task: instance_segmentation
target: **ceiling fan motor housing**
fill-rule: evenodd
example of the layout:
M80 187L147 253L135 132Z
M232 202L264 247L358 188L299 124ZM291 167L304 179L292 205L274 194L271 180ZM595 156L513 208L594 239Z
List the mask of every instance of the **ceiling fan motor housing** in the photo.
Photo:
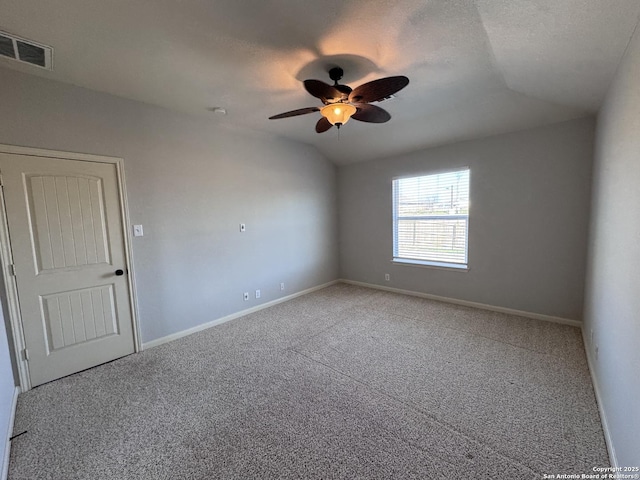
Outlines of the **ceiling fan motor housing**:
M352 90L349 86L339 84L338 81L343 78L344 73L343 69L339 67L334 67L329 70L329 74L330 78L334 81L334 88L341 94L339 98L327 98L327 104L338 102L343 102L348 100L348 97Z

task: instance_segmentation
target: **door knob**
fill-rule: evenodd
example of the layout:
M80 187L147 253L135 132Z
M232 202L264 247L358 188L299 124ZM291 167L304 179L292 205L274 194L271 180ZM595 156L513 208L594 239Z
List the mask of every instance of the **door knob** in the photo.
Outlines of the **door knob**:
M117 276L121 276L124 275L124 270L120 269L118 269L115 271L115 275Z

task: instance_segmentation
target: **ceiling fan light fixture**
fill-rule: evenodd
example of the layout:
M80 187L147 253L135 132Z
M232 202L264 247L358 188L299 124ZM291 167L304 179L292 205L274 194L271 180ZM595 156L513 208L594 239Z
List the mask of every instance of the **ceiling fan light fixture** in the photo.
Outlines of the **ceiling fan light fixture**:
M333 125L338 126L344 125L357 110L353 105L339 102L337 103L329 104L320 109L320 113Z

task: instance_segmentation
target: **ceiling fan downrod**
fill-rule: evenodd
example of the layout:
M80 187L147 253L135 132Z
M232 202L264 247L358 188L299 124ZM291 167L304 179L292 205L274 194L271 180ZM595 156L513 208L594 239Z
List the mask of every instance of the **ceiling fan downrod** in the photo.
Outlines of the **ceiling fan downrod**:
M331 79L332 80L334 81L334 85L336 86L338 85L338 81L342 79L344 72L342 68L338 67L333 67L328 72Z

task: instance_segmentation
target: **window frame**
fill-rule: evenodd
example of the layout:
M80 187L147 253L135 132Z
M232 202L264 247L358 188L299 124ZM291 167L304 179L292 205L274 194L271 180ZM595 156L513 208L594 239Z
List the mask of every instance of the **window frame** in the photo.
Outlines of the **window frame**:
M393 237L392 254L392 263L399 265L444 269L450 271L469 271L469 231L471 212L471 169L468 165L449 169L444 169L434 170L427 173L411 174L392 177L392 233ZM407 258L398 256L398 229L397 202L398 198L397 187L397 181L405 179L434 176L435 175L459 172L460 171L467 171L469 176L468 195L469 201L467 214L436 215L430 216L420 216L400 217L400 219L423 218L431 218L446 219L451 217L462 218L466 217L465 242L465 263L448 262Z

